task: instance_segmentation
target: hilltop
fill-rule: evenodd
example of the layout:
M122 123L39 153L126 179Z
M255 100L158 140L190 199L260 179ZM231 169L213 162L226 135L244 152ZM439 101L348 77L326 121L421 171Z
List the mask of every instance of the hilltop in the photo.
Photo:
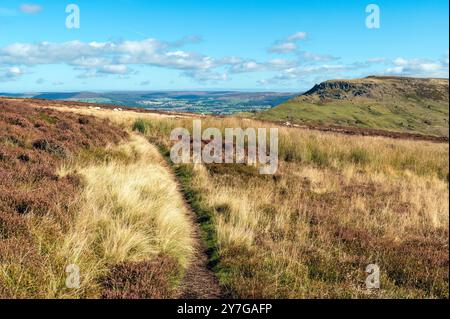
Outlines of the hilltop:
M302 99L307 100L313 98L318 98L322 100L331 99L341 100L359 98L365 98L383 101L387 98L396 98L400 96L423 99L430 99L440 101L448 101L448 79L434 79L391 77L384 77L370 76L362 79L348 80L330 80L314 86L312 89L302 95Z
M316 85L310 90L274 108L255 115L261 119L284 121L300 124L308 124L365 128L430 135L449 136L449 113L448 104L449 100L448 79L432 79L397 77L381 77L371 76L366 78L350 80L331 80Z

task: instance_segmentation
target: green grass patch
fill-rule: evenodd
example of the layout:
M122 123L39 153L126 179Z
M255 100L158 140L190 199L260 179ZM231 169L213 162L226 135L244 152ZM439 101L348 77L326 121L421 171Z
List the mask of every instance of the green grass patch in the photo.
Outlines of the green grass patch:
M151 122L141 119L137 119L133 124L132 129L133 131L137 131L141 133L141 134L145 134L147 133L149 128L149 123Z
M440 101L426 100L414 100L403 98L382 101L374 100L340 100L324 102L319 101L315 103L294 99L269 110L257 113L253 116L258 119L277 121L287 121L300 124L311 124L343 126L376 129L399 132L418 133L427 135L448 136L448 129L449 115L448 104Z
M370 156L367 150L362 148L355 148L350 151L349 158L350 162L352 162L359 165L365 165L369 163L370 161Z
M39 118L45 122L49 124L56 124L57 120L56 118L49 115L43 112L40 112L39 114Z

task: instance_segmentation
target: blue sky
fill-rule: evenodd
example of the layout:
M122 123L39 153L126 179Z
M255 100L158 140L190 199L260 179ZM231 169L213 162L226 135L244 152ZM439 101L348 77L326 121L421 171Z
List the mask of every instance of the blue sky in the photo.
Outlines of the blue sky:
M374 74L431 77L448 77L448 21L448 0L346 1L329 0L313 1L233 1L116 0L32 1L0 0L0 92L144 90L210 90L221 89L248 90L301 91L325 79L361 77ZM375 3L380 9L380 29L371 29L366 27L366 5ZM66 6L71 3L78 5L80 12L80 29L66 28Z

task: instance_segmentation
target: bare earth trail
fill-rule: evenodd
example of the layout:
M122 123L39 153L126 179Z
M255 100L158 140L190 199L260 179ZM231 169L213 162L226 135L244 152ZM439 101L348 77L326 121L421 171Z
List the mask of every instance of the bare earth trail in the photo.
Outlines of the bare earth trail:
M194 246L195 251L192 262L186 272L179 289L178 297L182 299L220 299L223 295L219 282L213 271L207 267L208 259L205 246L202 240L200 227L198 223L196 214L192 209L188 202L184 200L186 208L193 226L193 237L195 241ZM173 178L177 183L179 191L184 199L182 188L175 175L169 167Z
M154 149L155 159L153 159L160 167L166 170L168 177L176 188L178 193L178 197L182 200L182 204L184 207L184 211L190 224L191 234L193 241L192 245L194 250L191 263L185 271L184 277L181 282L175 293L175 298L188 299L220 299L223 295L218 280L213 271L208 268L208 258L205 246L202 239L200 226L198 222L196 214L186 199L183 189L178 179L171 166L160 152L158 147L143 136L134 132L130 134L140 136L142 143L147 142Z
M201 237L201 230L197 220L197 216L190 205L186 200L181 186L175 174L169 164L165 162L162 155L160 154L163 164L161 164L168 172L177 186L178 191L183 199L186 212L190 221L191 221L193 232L192 236L194 240L194 249L195 251L190 265L186 271L177 293L177 297L183 299L220 299L223 295L217 278L212 270L208 268L208 258L205 246ZM154 145L151 145L156 149L158 148Z
M201 238L200 231L195 215L190 209L189 209L194 227L195 251L192 264L187 270L180 287L180 289L178 297L184 299L217 299L221 298L222 294L218 280L212 271L208 268L207 264L208 258Z

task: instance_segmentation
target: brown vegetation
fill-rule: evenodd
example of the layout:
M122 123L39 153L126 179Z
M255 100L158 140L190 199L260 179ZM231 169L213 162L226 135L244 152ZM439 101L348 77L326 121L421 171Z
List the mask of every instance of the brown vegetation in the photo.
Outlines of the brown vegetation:
M59 112L51 109L36 109L25 106L20 103L12 103L0 101L0 261L2 274L0 278L0 297L18 297L32 295L38 297L44 294L35 282L49 280L42 271L48 261L45 251L36 244L35 230L30 225L31 216L39 216L43 224L48 217L58 221L50 231L51 236L63 231L69 224L69 208L79 192L81 186L79 176L72 174L62 177L57 176L58 165L75 153L114 143L125 137L125 133L113 127L106 121L91 117Z
M175 259L162 255L155 258L151 261L135 262L127 262L114 266L105 278L102 279L103 292L102 293L102 298L109 299L164 299L174 297L176 292L172 281L176 281L179 274L179 265Z
M260 176L256 167L241 165L198 165L174 166L182 184L186 197L199 216L210 259L209 265L214 269L227 296L242 298L448 298L448 211L448 144L367 136L356 136L280 127L280 166L275 176ZM98 287L86 285L87 292L105 288L102 296L111 298L160 297L173 297L169 278L180 278L170 273L161 273L156 265L169 263L172 258L185 270L191 253L177 243L178 236L185 236L181 243L190 242L191 231L183 231L182 210L174 209L167 227L159 228L159 239L170 238L164 245L147 245L144 237L131 235L142 231L143 222L127 230L123 221L130 220L130 215L143 217L142 221L148 221L148 217L121 194L120 190L134 188L124 186L131 171L142 177L148 168L144 160L135 164L139 146L145 145L140 138L131 143L133 151L126 151L126 157L114 163L125 163L118 177L111 173L117 171L102 163L78 170L93 190L84 194L82 203L94 203L85 210L103 211L98 214L78 214L66 243L72 243L71 239L87 238L86 242L65 251L88 261L84 265L102 265L101 271L91 271L92 277L103 278ZM70 109L60 105L58 109L75 111L83 117L90 115L107 118L126 129L134 128L143 133L166 153L172 144L168 139L172 127L192 127L192 119L126 111L120 113L105 109L97 110L80 107ZM203 118L203 127L263 127L277 125L236 118ZM367 290L365 286L365 266L374 263L379 264L381 272L381 290ZM153 173L144 184L159 185L172 176L157 167L165 165L152 154ZM170 183L160 197L153 195L158 211L168 211L163 204L180 196ZM109 235L116 229L125 230L120 232L120 245L115 245L113 239L99 243L89 240L94 234L90 229ZM107 203L101 200L105 193L94 186L100 180L109 182L115 199ZM26 234L30 231L20 218L3 218L5 225L12 225L17 232ZM56 159L63 155L51 144L39 143L40 152L55 152ZM60 169L59 176L70 176L74 166L70 163ZM156 291L144 281L160 282L161 290ZM13 253L21 253L22 243L15 240ZM91 259L90 251L106 252ZM27 276L22 276L21 285L27 284ZM29 257L38 264L34 269L40 268L39 259ZM79 229L87 229L90 236L85 236ZM11 282L8 287L17 287L17 283Z

